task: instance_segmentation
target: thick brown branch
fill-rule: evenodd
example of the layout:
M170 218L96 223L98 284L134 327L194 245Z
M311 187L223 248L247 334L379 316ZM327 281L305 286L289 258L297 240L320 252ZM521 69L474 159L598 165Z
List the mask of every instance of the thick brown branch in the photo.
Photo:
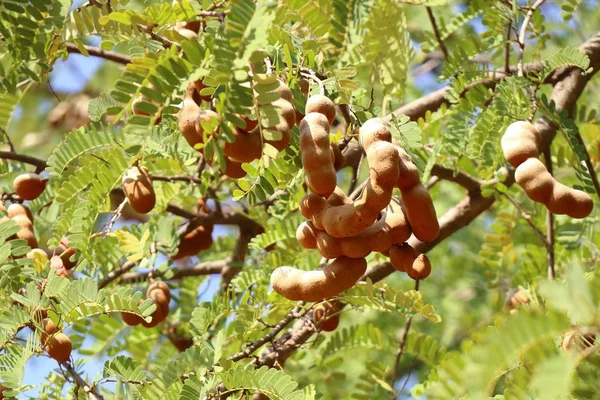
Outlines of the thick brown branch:
M186 210L178 206L169 204L167 207L167 211L173 214L193 221L196 226L208 224L219 225L237 225L241 227L246 227L250 229L253 229L261 225L250 218L241 213L235 212L212 213L205 215L196 214Z
M119 268L118 268L109 272L99 283L99 288L104 288L112 282L130 270L135 267L136 263L131 261L129 261L121 265Z
M112 61L122 64L126 65L132 62L131 58L125 55L116 52L110 51L106 51L97 47L90 46L84 45L84 47L90 56L93 56L106 59ZM73 53L82 54L79 48L75 45L71 43L66 43L66 46L68 53Z
M480 181L466 173L458 171L435 164L432 168L431 173L433 176L437 176L441 179L450 181L456 183L466 189L470 193L475 193L481 190L480 184L481 185Z
M36 166L37 170L40 171L44 170L46 167L46 161L35 157L17 153L15 152L0 151L0 159L4 159L22 162L32 165Z

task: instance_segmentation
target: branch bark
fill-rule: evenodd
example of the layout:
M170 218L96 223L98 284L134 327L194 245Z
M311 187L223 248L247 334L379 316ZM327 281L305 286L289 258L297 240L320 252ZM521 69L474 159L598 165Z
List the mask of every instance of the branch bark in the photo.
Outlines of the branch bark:
M93 56L106 59L112 61L125 65L131 63L132 59L128 56L116 52L110 51L106 51L97 47L89 46L85 45L83 46L90 56ZM75 45L71 43L66 43L67 52L70 53L83 54L79 48Z
M214 274L221 274L222 272L227 266L231 259L227 258L222 260L203 262L191 267L184 266L171 268L169 271L173 274L168 280L178 280L186 277L207 275ZM123 274L118 283L124 284L128 284L147 279L150 271L144 272L134 272ZM156 271L153 272L154 277L158 277Z

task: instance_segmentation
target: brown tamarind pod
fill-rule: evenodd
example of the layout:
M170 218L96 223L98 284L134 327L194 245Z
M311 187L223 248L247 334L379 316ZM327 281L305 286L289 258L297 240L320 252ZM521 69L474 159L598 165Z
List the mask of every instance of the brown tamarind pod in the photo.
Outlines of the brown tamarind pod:
M28 173L17 176L13 182L13 187L16 194L21 198L25 200L34 200L40 196L45 189L46 185L46 181L42 177L37 174L33 173Z
M186 257L193 256L199 253L200 251L209 249L213 243L212 235L213 229L212 225L208 226L199 226L181 237L177 253L171 259L176 260Z
M316 238L317 230L314 226L311 221L304 221L297 229L296 234L296 238L299 243L303 247L307 249L314 249L317 247L317 243Z
M346 161L344 156L338 145L334 143L331 144L331 145L334 169L338 171L344 168Z
M66 277L68 276L68 272L60 256L52 256L50 259L50 264L51 268L55 269L57 276L62 277Z
M335 190L334 191L327 199L327 203L332 206L336 206L346 204L353 204L353 202L345 193L340 187L336 186Z
M327 118L329 125L330 125L334 122L336 114L336 108L334 103L327 97L321 94L316 94L308 98L306 103L305 114L307 115L310 113L319 113L323 115Z
M326 198L334 192L337 181L335 170L331 154L331 147L329 141L329 130L330 126L325 115L318 113L308 113L300 124L300 145L302 162L306 175L307 182L310 189L315 194Z
M573 348L581 349L585 347L589 348L595 344L596 335L592 333L588 333L586 329L581 332L575 329L571 329L565 333L561 346L564 351L568 351Z
M368 120L361 126L360 131L360 141L365 151L374 143L378 141L392 142L392 135L390 130L388 126L382 119L378 118L373 118Z
M272 105L279 109L279 113L281 117L282 121L279 121L281 125L283 121L287 126L288 130L292 128L296 123L296 117L294 109L292 103L284 99L280 99L273 102Z
M335 330L336 330L339 325L340 320L340 316L339 314L335 314L325 319L322 324L321 329L326 332L331 332Z
M49 356L58 362L61 363L65 362L69 360L72 349L72 344L68 336L61 332L58 332L48 339L45 345L45 349Z
M501 139L501 145L504 156L509 163L515 168L530 158L537 158L539 154L538 150L541 140L540 133L534 125L527 121L518 121L509 125Z
M322 331L329 332L334 331L339 325L340 318L340 314L336 313L337 309L336 304L329 302L325 302L316 306L313 312L313 321Z
M32 224L34 220L34 219L33 215L29 208L20 204L16 203L14 203L9 206L8 206L7 210L8 218L12 219L17 216L20 215L26 217Z
M344 257L340 257L320 270L312 271L305 271L290 267L279 267L271 274L271 284L276 292L290 300L295 301L319 301L329 297L335 296L349 289L359 280L366 270L367 264L364 258L351 259Z
M29 251L26 255L26 258L31 259L35 259L35 256L38 255L42 257L44 259L48 260L47 254L43 249L37 248L33 248L33 249Z
M167 284L163 281L154 281L147 289L146 293L148 297L155 291L160 291L164 293L167 299L167 303L168 302L172 299L171 298L170 290Z
M400 147L396 147L398 151L400 160L399 165L399 175L397 185L398 188L402 191L409 189L421 183L418 170L416 166L412 161L410 157L405 150Z
M280 97L280 99L283 99L290 103L293 103L293 94L289 87L282 81L278 79L277 81L278 83L278 87L273 91L279 93Z
M530 299L526 291L522 289L518 289L516 290L512 290L507 296L505 302L505 307L509 310L514 310L520 308L521 305L530 303Z
M71 261L71 257L77 252L77 250L69 247L69 239L64 235L59 245L56 250L58 255L60 256L66 269L69 270L73 269L77 265L77 261Z
M200 110L197 117L195 124L196 133L201 140L200 144L204 142L204 129L201 123L214 123L219 117L217 113L211 110ZM216 133L218 130L218 125L213 133Z
M204 101L209 102L212 100L212 96L210 95L203 95L199 92L208 87L203 83L203 80L197 80L193 82L193 83L196 89L200 96L200 98Z
M140 109L138 105L143 102L151 103L152 102L147 96L143 95L139 95L133 100L131 105L133 113L136 115L148 116L152 116L151 115L144 111ZM159 114L155 120L154 123L156 125L160 123L163 117Z
M416 238L424 242L428 242L432 241L438 236L440 228L433 202L428 190L424 185L418 184L407 190L402 191L402 200L405 207L407 217L413 232Z
M127 325L132 326L136 326L144 322L144 318L136 314L127 312L121 312L121 316L123 320ZM142 304L144 300L140 299L138 303L138 305Z
M235 128L240 132L244 133L248 133L254 130L258 125L258 120L251 119L247 116L240 117L244 120L245 124L246 124L244 128L239 127Z
M133 166L127 171L123 177L122 182L123 190L132 208L138 213L145 214L151 211L154 207L156 203L156 198L151 179L146 168Z
M17 215L11 219L18 224L21 228L15 235L17 239L24 240L26 241L29 247L34 248L38 248L38 242L35 236L34 231L33 225L30 219L25 216L21 215Z
M552 194L554 179L541 161L536 158L530 158L519 164L515 171L515 180L523 189L529 198L534 201L546 204L549 200Z
M428 258L425 254L419 254L410 267L405 271L410 277L415 280L421 280L426 278L430 275L431 271L431 264Z
M42 344L45 344L50 336L54 334L58 331L58 329L55 323L49 318L44 318L41 322L42 330L40 339Z
M155 311L151 315L152 319L150 322L142 321L142 325L147 328L154 327L165 320L169 312L169 308L170 292L168 291L168 287L166 291L158 288L151 290L152 286L148 288L147 297L153 300L157 307Z
M253 132L245 133L235 130L234 133L235 141L225 143L224 149L224 154L232 160L236 162L242 163L246 162L247 163L260 158L262 155L262 148L263 144L259 132Z
M226 167L224 172L223 173L230 178L239 179L245 176L246 176L247 172L242 168L242 163L239 163L232 160L226 157Z
M586 218L592 211L594 206L592 198L585 192L575 189L570 188L557 181L554 181L553 189L550 197L546 205L548 209L551 213L560 215L564 214L574 218Z
M390 260L393 267L397 270L401 272L407 272L411 268L413 263L418 256L418 252L411 246L407 244L400 244L402 245L392 246L389 252Z
M196 145L204 142L203 136L197 129L196 123L200 114L200 109L198 105L193 99L194 93L197 93L195 84L191 82L188 86L183 100L182 109L178 117L178 127L188 144L194 149Z
M269 143L271 145L279 151L283 151L289 144L291 139L291 133L289 128L286 126L277 125L279 126L268 128L266 129L273 130L277 130L281 134L281 138L277 140L265 140L265 143Z

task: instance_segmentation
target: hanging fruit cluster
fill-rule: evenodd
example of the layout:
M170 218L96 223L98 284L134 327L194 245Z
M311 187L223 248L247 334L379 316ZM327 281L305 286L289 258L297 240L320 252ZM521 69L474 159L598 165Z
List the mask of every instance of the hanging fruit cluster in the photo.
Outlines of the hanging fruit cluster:
M304 271L291 267L279 267L272 273L271 282L275 291L291 300L317 301L334 296L352 287L366 271L366 256L373 251L390 254L392 263L396 269L407 273L415 280L427 278L432 268L425 254L419 254L405 242L413 233L417 239L425 242L435 240L440 230L432 200L425 186L421 184L417 168L403 149L393 144L391 133L386 123L379 119L370 119L360 128L360 141L365 151L369 169L369 179L361 195L355 200L348 198L337 185L335 158L329 139L329 132L336 113L335 104L322 94L309 97L306 106L306 113L300 124L300 150L308 188L311 192L301 200L300 211L309 221L302 223L297 230L297 239L303 247L318 250L324 258L336 259L319 271ZM391 196L396 187L401 191L402 205Z
M148 288L146 292L146 297L154 302L157 308L151 315L152 318L150 322L146 322L143 318L135 314L124 312L121 313L122 318L125 323L131 326L135 326L140 324L145 327L148 328L154 327L165 320L169 312L169 303L171 299L171 294L167 285L161 281L154 281ZM140 304L143 302L140 298Z

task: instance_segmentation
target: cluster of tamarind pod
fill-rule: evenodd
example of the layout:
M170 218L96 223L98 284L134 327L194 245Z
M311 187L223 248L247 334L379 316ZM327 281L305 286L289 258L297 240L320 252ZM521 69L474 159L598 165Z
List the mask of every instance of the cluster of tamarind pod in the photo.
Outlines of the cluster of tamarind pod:
M340 308L340 303L337 301L326 301L318 305L317 305L313 311L312 318L313 322L318 329L325 332L330 332L335 330L339 326L340 318L339 310Z
M288 266L277 268L271 276L271 284L276 292L291 300L317 301L334 296L352 287L366 271L366 256L374 251L389 255L392 263L397 270L405 272L415 280L424 279L431 273L431 266L427 257L405 243L412 233L418 239L425 242L434 240L439 232L439 224L430 194L420 180L417 168L403 149L392 143L391 131L384 121L376 118L366 121L360 129L360 141L365 151L369 169L369 178L361 195L355 200L349 199L337 185L334 155L329 142L329 131L336 114L335 104L322 94L308 98L305 116L300 123L300 150L309 193L301 200L300 209L303 216L309 220L300 225L296 235L299 242L305 248L318 250L323 257L336 259L321 270L313 271L304 271ZM402 194L402 204L393 199L392 194L396 186Z
M552 214L565 214L573 218L585 218L590 214L593 208L593 200L586 192L570 188L556 181L543 163L538 159L539 153L538 149L541 141L541 135L534 125L526 121L518 121L511 124L506 130L501 140L501 146L506 159L515 169L515 180L523 189L526 194L531 200L544 204Z
M152 318L150 322L146 322L143 318L135 314L124 312L121 313L122 319L127 325L134 326L141 324L143 326L147 328L151 328L156 326L167 318L169 311L169 305L171 298L171 294L167 285L162 281L155 281L147 288L146 297L154 302L157 308L151 315ZM143 302L140 298L140 304Z

